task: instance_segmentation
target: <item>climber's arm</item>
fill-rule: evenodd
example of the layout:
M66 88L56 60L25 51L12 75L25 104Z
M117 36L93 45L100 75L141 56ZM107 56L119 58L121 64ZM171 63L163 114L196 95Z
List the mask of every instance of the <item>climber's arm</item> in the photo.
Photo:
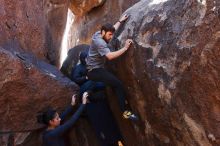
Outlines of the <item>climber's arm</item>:
M122 22L126 21L129 15L126 14L122 16L119 20L120 21L117 21L114 25L115 30L117 30Z
M131 39L127 39L124 47L123 48L113 52L110 52L105 55L108 60L111 60L117 58L126 52L130 46L132 42L132 40Z

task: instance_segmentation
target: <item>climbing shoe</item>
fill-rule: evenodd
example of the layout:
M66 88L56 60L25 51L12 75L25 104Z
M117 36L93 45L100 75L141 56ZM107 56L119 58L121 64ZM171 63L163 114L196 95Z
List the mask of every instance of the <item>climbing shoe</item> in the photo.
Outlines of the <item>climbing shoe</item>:
M123 118L133 120L135 121L139 119L138 118L135 114L130 111L126 110L125 112L124 110L123 117Z

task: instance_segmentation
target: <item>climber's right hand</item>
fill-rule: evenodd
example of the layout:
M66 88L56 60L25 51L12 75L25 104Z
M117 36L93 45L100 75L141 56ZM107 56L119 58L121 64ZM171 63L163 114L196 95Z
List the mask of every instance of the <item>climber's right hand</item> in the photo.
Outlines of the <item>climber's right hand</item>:
M128 49L133 42L133 40L131 39L127 39L125 43L125 48L127 48Z

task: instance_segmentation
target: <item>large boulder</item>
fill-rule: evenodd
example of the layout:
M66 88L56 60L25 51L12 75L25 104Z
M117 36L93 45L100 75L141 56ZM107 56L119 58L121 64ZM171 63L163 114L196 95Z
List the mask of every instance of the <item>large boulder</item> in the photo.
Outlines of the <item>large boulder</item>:
M16 3L12 0L5 1L0 1L0 20L1 18L0 26L0 46L7 46L13 44L15 44L24 51L35 54L39 58L58 66L59 62L61 43L66 23L68 6L69 2L68 0L59 1L55 0L47 0L43 1L35 0L30 0L16 1Z
M70 104L72 94L78 92L78 86L67 78L62 75L55 67L37 59L37 58L32 55L16 51L10 51L0 47L0 59L1 57L0 65L1 69L0 74L1 74L0 81L0 112L2 119L0 122L0 132L4 134L16 132L30 132L43 126L37 123L36 116L46 108L50 106L56 109L59 111L69 104Z
M41 61L37 59L33 56L18 52L11 52L0 47L0 51L1 63L0 61L1 70L0 91L1 107L0 111L3 118L0 122L1 127L1 131L3 130L7 131L14 130L16 131L28 129L34 129L38 127L36 123L36 114L49 105L54 106L54 108L63 107L68 104L71 100L71 96L73 93L78 91L78 86L67 78L62 75L55 67Z
M46 43L46 20L44 16L43 5L43 1L32 0L28 1L17 1L16 4L13 0L3 1L0 1L0 20L1 18L0 27L0 46L4 46L13 42L17 42L17 43L23 50L34 53L38 57L44 60L48 49Z
M133 45L124 56L117 61L117 75L124 83L127 89L128 95L127 99L132 109L139 114L140 121L132 124L122 120L117 111L114 98L109 99L117 117L126 142L128 146L165 145L178 145L176 146L186 145L215 146L220 145L220 115L219 117L220 109L220 89L219 85L220 81L219 75L220 71L220 53L219 49L220 43L220 16L219 14L220 6L219 2L210 0L163 0L159 1L153 0L143 0L124 12L130 14L130 18L124 28L120 28L124 31L119 35L119 39L123 42L128 38L132 38L134 41ZM129 134L133 132L133 135Z

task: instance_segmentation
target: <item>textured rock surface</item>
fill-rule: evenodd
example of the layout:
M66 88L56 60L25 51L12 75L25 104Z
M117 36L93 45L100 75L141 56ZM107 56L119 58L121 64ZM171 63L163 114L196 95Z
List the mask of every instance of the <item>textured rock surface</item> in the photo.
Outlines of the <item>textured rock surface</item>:
M106 0L70 0L70 8L73 12L76 15L81 16L85 14L94 8L95 8L103 4Z
M47 60L53 64L58 65L59 63L59 55L61 43L66 22L66 18L68 6L68 1L66 0L61 1L53 0L37 1L39 0L24 0L20 1L8 0L0 0L0 19L2 20L0 23L0 45L3 46L9 46L7 45L15 44L24 51L35 54L37 57L42 59Z
M62 107L66 105L70 102L72 93L76 92L78 90L78 86L65 77L54 67L43 62L38 60L32 56L27 55L15 52L8 51L1 48L0 51L1 60L0 64L1 68L1 75L0 84L1 114L3 118L0 122L1 128L0 126L1 131L4 130L16 130L34 129L38 127L36 124L36 113L41 111L45 107L51 105L55 107ZM23 113L18 115L17 113ZM28 119L25 117L29 117Z
M10 51L0 48L0 59L1 57L0 65L1 69L0 86L0 112L2 119L0 122L0 129L1 133L9 131L31 131L40 127L36 121L36 117L38 112L42 112L46 107L51 106L59 109L65 106L70 103L72 94L78 92L78 86L65 77L53 66L47 64L37 59L33 56L15 51Z
M118 76L122 79L127 88L129 102L132 108L140 115L141 121L136 123L131 126L125 121L118 120L125 136L124 138L129 146L164 145L188 145L192 146L199 145L201 146L220 145L220 125L219 123L220 119L219 115L220 111L220 85L219 87L220 80L219 76L220 70L219 48L220 44L220 17L219 13L220 5L219 1L205 0L163 0L159 1L153 0L143 0L125 12L131 14L130 18L119 37L123 43L128 36L134 40L134 46L128 51L126 55L117 61ZM115 101L111 101L115 113L119 113L114 106ZM128 131L133 132L132 137Z
M45 34L46 30L45 25L46 25L46 21L45 17L41 17L44 15L43 8L43 1L29 0L31 1L19 1L15 2L14 0L1 0L0 3L0 20L1 18L0 27L0 45L3 46L16 42L23 50L27 51L32 52L38 56L40 58L45 58L46 54L46 50L49 50L48 49L45 42L46 38ZM35 7L32 6L34 5Z

